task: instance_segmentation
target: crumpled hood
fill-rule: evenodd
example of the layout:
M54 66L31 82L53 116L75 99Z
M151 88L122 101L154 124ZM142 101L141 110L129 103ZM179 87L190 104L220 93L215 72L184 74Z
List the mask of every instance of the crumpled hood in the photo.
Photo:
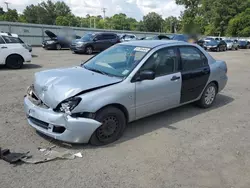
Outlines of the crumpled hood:
M78 66L78 67L60 69L56 69L39 72L35 74L34 88L37 96L47 105L52 108L56 108L59 103L66 99L76 95L81 92L91 89L112 84L122 81L122 79L115 77L111 77L90 71L84 68Z

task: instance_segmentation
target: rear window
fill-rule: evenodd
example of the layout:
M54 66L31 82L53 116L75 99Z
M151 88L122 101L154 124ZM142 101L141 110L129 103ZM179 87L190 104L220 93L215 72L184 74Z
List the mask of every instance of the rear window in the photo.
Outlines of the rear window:
M6 43L25 43L19 38L7 36L2 36Z

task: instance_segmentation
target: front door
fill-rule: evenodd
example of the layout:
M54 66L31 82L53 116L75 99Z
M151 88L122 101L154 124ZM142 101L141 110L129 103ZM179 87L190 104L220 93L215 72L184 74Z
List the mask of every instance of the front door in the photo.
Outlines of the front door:
M4 64L5 62L6 57L8 53L8 47L1 36L0 37L0 64Z
M204 54L197 48L192 46L184 46L179 48L181 59L181 71L182 78L181 99L181 103L183 103L191 101L197 99L200 95L205 87L208 81L210 73L210 68L208 64L208 61Z
M179 62L177 56L177 48L165 48L157 51L146 61L139 71L150 70L155 72L156 79L152 80L145 80L136 82L136 118L138 119L158 112L163 111L176 106L180 104L181 79L181 74L179 71Z

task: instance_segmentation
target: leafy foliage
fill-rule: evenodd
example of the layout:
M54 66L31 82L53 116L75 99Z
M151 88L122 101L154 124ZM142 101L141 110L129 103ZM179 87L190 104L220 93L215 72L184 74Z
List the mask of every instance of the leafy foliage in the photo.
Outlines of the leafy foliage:
M112 17L106 17L105 19L100 15L96 16L92 16L88 14L84 17L78 17L72 14L70 7L65 2L61 1L55 2L51 0L47 0L35 5L31 4L24 9L23 13L18 15L17 11L14 9L10 9L5 12L1 6L0 9L0 21L7 21L28 23L43 24L67 26L96 28L105 29L128 30L148 31L157 32L165 32L172 33L176 32L197 33L208 35L248 36L250 36L250 0L176 0L177 5L183 5L185 9L179 18L171 16L164 19L160 15L155 12L151 12L143 17L143 20L139 21L122 13L113 15Z

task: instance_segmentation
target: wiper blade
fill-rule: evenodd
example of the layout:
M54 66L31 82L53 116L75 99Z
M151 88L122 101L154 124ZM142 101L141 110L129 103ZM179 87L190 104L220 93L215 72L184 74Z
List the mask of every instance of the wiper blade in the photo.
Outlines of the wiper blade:
M84 68L85 68L91 71L103 74L104 75L108 75L108 76L110 75L100 70L95 69L87 67L84 65L83 64Z

